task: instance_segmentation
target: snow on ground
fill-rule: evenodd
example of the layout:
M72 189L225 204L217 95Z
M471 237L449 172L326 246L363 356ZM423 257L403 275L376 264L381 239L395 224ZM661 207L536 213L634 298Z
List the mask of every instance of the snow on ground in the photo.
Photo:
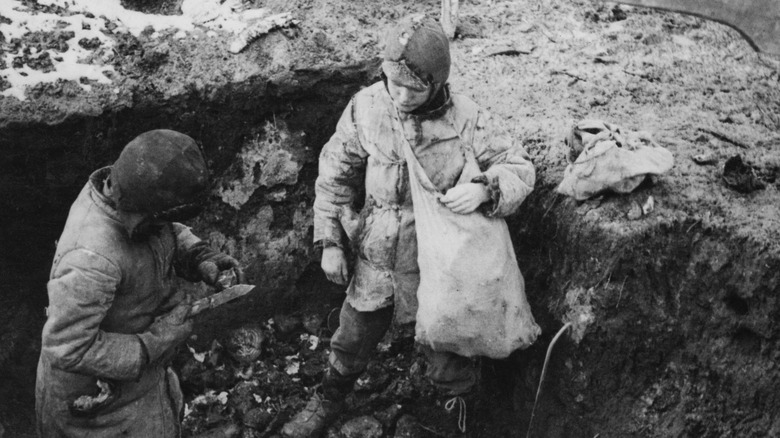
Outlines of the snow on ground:
M59 8L60 14L45 12L39 8L26 6L21 0L3 0L0 4L0 30L7 45L17 38L23 43L3 52L0 63L0 95L15 97L20 100L26 100L26 88L42 83L54 83L61 79L76 81L86 90L90 89L89 81L108 84L115 68L107 63L112 59L112 50L115 44L111 34L118 32L128 32L137 37L146 30L153 29L150 38L157 38L163 30L175 33L175 38L198 37L192 33L196 26L202 26L214 31L219 31L238 34L268 13L265 9L244 9L240 0L231 0L221 3L217 0L185 0L181 7L183 15L154 15L125 9L118 0L38 0L38 5ZM31 45L31 37L36 34L56 32L61 43L54 47L40 47Z
M32 68L26 63L14 66L14 59L19 57L26 48L22 47L14 51L5 51L0 67L5 67L0 73L5 81L11 86L1 92L3 96L13 96L20 100L26 100L25 89L33 85L44 82L55 82L59 79L79 81L82 77L102 83L110 83L103 71L113 71L113 67L99 64L85 64L80 61L93 52L81 46L76 42L96 38L104 48L110 49L114 42L100 30L105 30L105 20L82 14L67 16L33 11L16 0L7 0L0 3L0 14L11 23L0 23L0 31L7 41L26 36L32 33L58 31L64 34L71 32L73 36L65 41L68 49L62 52L47 48L39 52L36 46L28 49L31 58L38 59L45 57L51 58L54 69L50 71L44 71ZM82 83L82 87L90 87Z

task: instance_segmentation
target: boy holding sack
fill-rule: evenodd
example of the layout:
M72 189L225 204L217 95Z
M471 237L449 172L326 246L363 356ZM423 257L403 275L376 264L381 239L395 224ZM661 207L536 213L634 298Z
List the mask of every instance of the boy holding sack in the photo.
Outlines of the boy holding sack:
M513 141L490 115L467 97L450 93L447 83L450 69L449 43L439 24L422 16L406 17L386 35L382 68L385 79L357 93L344 111L334 134L321 151L315 201L314 241L323 247L322 267L330 281L349 285L340 316L340 326L331 340L331 356L319 393L281 431L287 437L316 437L344 408L345 400L394 318L399 323L416 322L416 339L427 359L426 375L442 393L454 398L470 393L478 377L473 356L504 357L531 344L539 333L525 296L523 280L516 262L504 217L514 212L533 188L536 173L523 147ZM353 273L349 271L344 249L350 243L357 257ZM358 216L353 206L361 186L365 188L365 202Z

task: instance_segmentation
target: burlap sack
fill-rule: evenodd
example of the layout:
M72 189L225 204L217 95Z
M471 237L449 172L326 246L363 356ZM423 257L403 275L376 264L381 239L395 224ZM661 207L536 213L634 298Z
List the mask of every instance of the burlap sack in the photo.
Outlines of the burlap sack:
M641 132L628 132L615 125L597 120L583 120L574 127L567 139L570 150L569 159L570 163L565 170L563 179L556 190L561 193L579 200L584 200L605 192L628 193L640 185L647 175L661 174L670 170L674 163L673 155L666 149L656 144L648 134Z
M439 351L449 351L464 356L487 356L493 358L505 358L514 350L529 346L539 335L540 329L535 322L525 295L524 282L518 266L506 223L503 219L487 217L479 212L464 215L454 213L438 201L440 194L423 169L407 143L405 153L410 175L410 184L414 206L421 280L417 295L419 305L416 318L416 341ZM466 163L458 184L470 181L480 172L472 150L465 147Z

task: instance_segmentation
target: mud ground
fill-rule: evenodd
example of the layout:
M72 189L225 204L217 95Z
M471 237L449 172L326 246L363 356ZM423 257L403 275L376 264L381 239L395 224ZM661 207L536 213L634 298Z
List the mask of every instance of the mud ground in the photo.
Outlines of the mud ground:
M577 341L566 335L552 357L532 436L559 437L780 436L778 351L779 229L777 177L780 170L780 61L754 52L733 29L699 19L594 1L547 1L463 1L458 39L453 42L452 90L468 95L504 119L525 142L540 174L536 192L509 222L534 309L545 335L537 345L504 361L483 361L483 403L469 418L475 420L468 437L525 436L546 345L565 320L584 314L595 315ZM329 336L328 315L341 299L340 290L323 280L306 239L317 152L349 95L374 79L380 28L398 16L417 11L438 12L437 2L264 2L276 11L293 10L302 22L293 34L272 33L236 57L225 54L226 37L186 39L115 36L125 42L112 62L119 73L112 87L95 84L88 94L72 82L36 87L28 101L1 99L5 249L33 241L47 248L58 234L67 206L90 169L106 164L134 134L162 122L194 135L211 153L215 172L224 184L208 214L193 226L214 245L236 251L249 266L253 280L266 283L270 299L235 307L201 321L203 329L177 359L188 401L187 436L274 436L286 418L302 406L321 375ZM386 339L350 402L351 410L336 423L328 436L450 436L453 421L419 378L422 367L403 329ZM580 204L555 193L569 154L563 140L574 121L598 117L634 130L648 131L676 156L673 170L626 196L605 196ZM32 388L50 250L3 256L2 270L33 280L5 279L7 290L25 290L23 303L7 292L2 299L9 316L3 336L5 378L0 381L0 421L7 436L33 436ZM759 182L740 192L727 185L722 173L727 159L739 155ZM244 181L240 164L253 157L278 164L275 180ZM177 13L176 1L127 4L149 12ZM253 329L249 349L240 350L233 337L241 327ZM632 220L627 214L653 196L655 210ZM692 158L707 154L710 164L697 164ZM54 156L44 170L33 163Z

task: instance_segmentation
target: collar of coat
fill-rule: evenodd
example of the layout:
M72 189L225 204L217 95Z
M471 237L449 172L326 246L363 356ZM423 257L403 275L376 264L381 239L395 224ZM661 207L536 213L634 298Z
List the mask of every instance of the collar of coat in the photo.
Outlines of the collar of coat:
M89 178L90 192L91 198L96 205L103 210L105 214L116 221L121 222L118 212L116 209L114 202L103 193L103 186L104 182L109 176L112 168L108 166L97 170L92 173Z
M451 94L449 88L449 84L444 84L428 101L410 113L405 113L408 117L412 117L419 120L428 120L437 119L443 116L449 109L452 105ZM388 97L392 102L387 89L387 77L382 73L381 75Z

